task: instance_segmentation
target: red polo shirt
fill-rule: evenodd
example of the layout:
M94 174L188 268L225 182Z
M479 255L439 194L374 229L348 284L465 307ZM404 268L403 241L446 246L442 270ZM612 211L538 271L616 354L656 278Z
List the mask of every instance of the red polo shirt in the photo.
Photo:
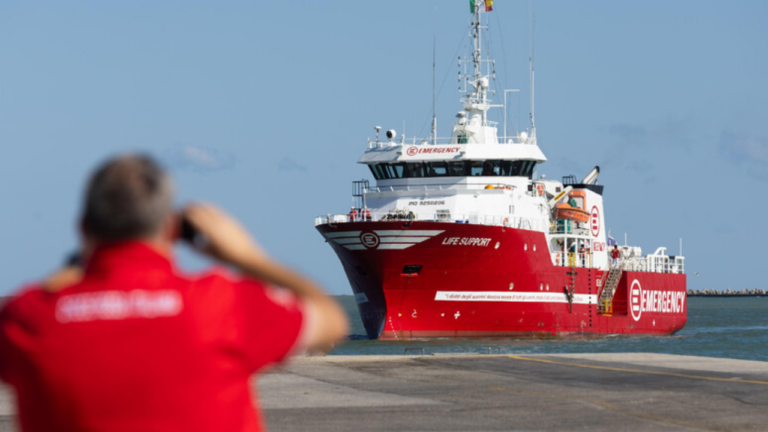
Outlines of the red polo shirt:
M260 431L263 426L249 382L250 376L265 366L283 360L298 339L302 324L302 308L295 298L251 280L234 280L216 272L194 277L180 274L169 260L142 243L121 243L97 251L92 258L82 281L55 294L36 289L26 289L0 311L0 377L15 389L22 431Z

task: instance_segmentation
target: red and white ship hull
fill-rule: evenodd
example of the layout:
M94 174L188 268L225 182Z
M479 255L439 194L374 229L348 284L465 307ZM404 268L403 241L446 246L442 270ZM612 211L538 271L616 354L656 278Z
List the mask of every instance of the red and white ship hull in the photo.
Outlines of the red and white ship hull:
M339 257L357 299L362 319L369 337L387 339L431 337L478 337L625 334L670 335L684 327L687 317L686 276L682 274L639 272L624 272L614 294L610 313L601 313L598 308L598 300L608 272L597 268L555 266L543 232L463 223L383 221L324 224L317 226Z

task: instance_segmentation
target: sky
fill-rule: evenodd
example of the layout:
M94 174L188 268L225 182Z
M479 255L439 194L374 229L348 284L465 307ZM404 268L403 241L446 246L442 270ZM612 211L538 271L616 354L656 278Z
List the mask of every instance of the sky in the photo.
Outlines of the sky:
M84 183L95 165L120 152L145 151L159 158L175 177L179 206L192 200L215 202L241 220L272 255L318 280L332 294L352 294L340 263L314 228L314 216L349 211L353 180L372 179L366 167L356 164L376 126L428 137L432 103L432 50L435 42L438 136L449 136L452 118L459 109L456 57L467 53L469 8L467 0L307 1L164 2L38 1L0 2L0 296L52 272L77 245L77 226ZM682 237L689 289L768 288L768 278L761 272L768 205L760 190L768 186L768 59L764 46L768 38L768 3L763 1L527 1L495 0L487 39L498 70L492 89L520 89L519 97L509 96L508 128L527 128L529 91L528 66L532 32L536 72L535 111L539 144L549 160L537 172L555 180L570 173L582 178L595 164L601 167L607 226L617 240L642 247L645 254L665 245L675 255ZM209 263L181 246L177 251L180 265L194 271ZM490 119L504 121L500 111Z

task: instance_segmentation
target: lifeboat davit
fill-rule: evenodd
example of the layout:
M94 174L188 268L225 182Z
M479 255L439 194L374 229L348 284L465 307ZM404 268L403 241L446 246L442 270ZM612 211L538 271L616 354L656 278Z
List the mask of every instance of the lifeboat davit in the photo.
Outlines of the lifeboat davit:
M588 222L590 217L589 213L585 211L580 208L570 206L569 204L564 203L560 203L556 205L555 216L558 219L566 219L578 221L583 222Z

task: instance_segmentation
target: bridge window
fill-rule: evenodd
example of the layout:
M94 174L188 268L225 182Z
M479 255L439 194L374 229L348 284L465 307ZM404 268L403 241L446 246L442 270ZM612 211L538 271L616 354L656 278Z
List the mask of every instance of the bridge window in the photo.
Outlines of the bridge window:
M377 180L408 178L441 177L489 176L526 177L531 178L536 162L531 160L508 161L504 160L472 160L474 161L430 162L382 163L369 165L369 169Z
M471 173L472 176L497 176L501 175L501 168L500 166L502 161L498 160L481 160L477 161L469 161Z
M456 162L449 162L448 165L449 172L449 176L467 176L466 165L466 161L458 161Z
M439 177L448 175L447 164L446 162L425 162L425 175L428 177Z

